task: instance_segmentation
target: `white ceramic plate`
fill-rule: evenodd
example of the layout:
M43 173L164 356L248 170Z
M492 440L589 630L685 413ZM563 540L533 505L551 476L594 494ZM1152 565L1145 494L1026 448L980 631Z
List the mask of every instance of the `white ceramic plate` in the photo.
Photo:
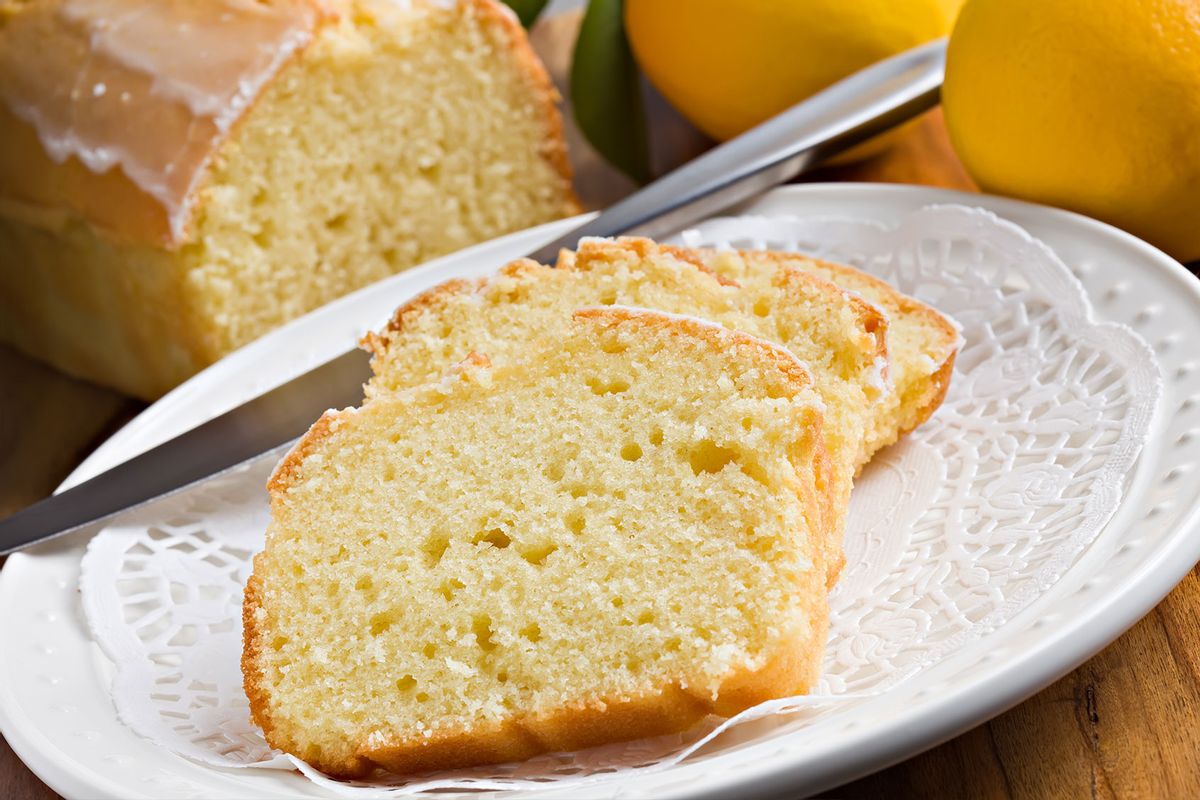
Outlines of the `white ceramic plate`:
M887 765L939 743L1016 704L1088 658L1150 610L1200 558L1200 353L1200 282L1159 251L1111 227L1072 214L1002 199L909 187L856 184L795 186L776 190L737 210L745 213L840 214L891 222L929 203L961 203L985 207L1018 224L1053 247L1085 285L1099 319L1125 323L1136 329L1158 352L1166 382L1162 408L1119 513L1060 582L1008 624L872 702L835 716L819 745L794 746L786 735L742 744L636 780L588 787L587 796L703 797L797 795L816 792ZM295 774L260 770L217 770L192 764L138 737L120 723L107 694L107 663L90 641L81 618L76 587L78 565L89 530L10 557L0 577L0 730L21 758L54 789L68 797L273 797L324 796L320 789ZM163 398L108 441L75 471L63 487L82 481L301 372L384 320L399 302L432 282L431 273L482 274L550 239L574 223L568 220L505 237L396 277L331 304L233 354Z

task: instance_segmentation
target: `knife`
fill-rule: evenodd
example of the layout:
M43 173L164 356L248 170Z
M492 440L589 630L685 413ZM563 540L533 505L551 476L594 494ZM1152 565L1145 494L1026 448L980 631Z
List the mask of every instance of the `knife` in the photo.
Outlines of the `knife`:
M841 81L659 179L556 240L529 254L533 260L553 265L561 248L573 249L581 237L636 233L654 238L672 232L796 176L808 167L913 117L937 103L944 73L945 40L937 40L876 64ZM328 408L355 405L362 400L362 385L370 375L367 355L357 348L68 490L30 506L0 521L0 555L81 528L228 470L297 439Z

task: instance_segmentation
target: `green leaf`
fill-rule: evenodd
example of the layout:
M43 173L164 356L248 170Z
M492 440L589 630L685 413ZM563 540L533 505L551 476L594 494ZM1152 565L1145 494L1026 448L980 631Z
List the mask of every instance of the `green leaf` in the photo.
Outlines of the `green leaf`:
M650 181L649 152L645 115L638 72L624 29L622 0L591 0L586 11L575 47L570 78L570 89L575 118L588 141L605 159L640 184Z
M523 26L527 29L533 24L549 0L503 0L503 2L515 12Z

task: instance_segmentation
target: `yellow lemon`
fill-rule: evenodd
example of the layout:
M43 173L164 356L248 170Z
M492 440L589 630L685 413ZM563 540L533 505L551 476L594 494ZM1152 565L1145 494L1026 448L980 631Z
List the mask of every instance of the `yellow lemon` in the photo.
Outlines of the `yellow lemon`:
M1072 209L1122 227L1185 260L1200 257L1200 0L969 0L951 36L943 98L946 119L955 149L973 177L984 190Z
M948 33L962 0L671 0L625 0L625 22L634 57L652 83L692 123L717 140L729 139L844 77L872 63Z

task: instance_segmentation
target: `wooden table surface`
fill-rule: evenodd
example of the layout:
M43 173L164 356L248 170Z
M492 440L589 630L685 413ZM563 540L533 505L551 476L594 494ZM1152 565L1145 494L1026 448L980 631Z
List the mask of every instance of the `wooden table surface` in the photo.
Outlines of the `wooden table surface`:
M1008 798L1200 798L1200 578L1196 569L1145 619L1084 665L1007 713L923 754L821 795L850 798ZM142 405L112 392L67 378L0 345L0 515L8 514L47 494L86 454L140 410ZM825 169L809 177L813 180L869 180L972 189L972 183L951 152L939 112L934 111L909 128L888 152L856 165ZM0 799L29 800L57 797L0 741Z

